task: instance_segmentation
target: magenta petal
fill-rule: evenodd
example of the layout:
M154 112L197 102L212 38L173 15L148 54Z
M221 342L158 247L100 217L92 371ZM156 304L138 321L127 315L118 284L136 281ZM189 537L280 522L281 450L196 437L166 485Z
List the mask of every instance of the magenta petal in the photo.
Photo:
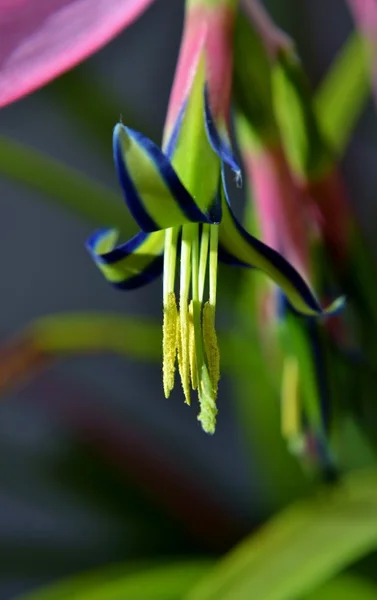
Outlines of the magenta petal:
M154 0L0 0L0 107L10 103L33 91L79 63L102 47L129 25L151 4Z

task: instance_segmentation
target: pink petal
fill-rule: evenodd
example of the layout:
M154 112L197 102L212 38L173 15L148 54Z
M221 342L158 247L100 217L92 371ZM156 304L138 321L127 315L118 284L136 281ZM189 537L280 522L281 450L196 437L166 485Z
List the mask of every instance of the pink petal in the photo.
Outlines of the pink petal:
M292 178L282 150L279 146L266 146L260 153L246 152L243 156L248 177L252 184L260 222L263 241L284 255L306 279L309 279L310 270L309 261L309 225L307 217L307 206L302 191L298 189Z
M12 102L42 86L88 57L107 43L129 25L151 4L154 0L0 0L0 107Z
M199 60L203 52L205 56L206 73L211 111L218 125L223 125L227 128L231 93L233 58L232 46L235 10L231 4L223 3L208 5L204 2L197 2L187 9L180 52L170 99L165 129L165 139L168 139L181 108L190 90L195 74Z
M375 98L377 102L377 0L348 0L348 4L357 25L360 31L370 43L370 47L372 62L372 76Z
M186 12L181 44L173 83L170 97L166 121L164 131L164 141L168 140L182 106L187 98L193 82L200 57L204 48L205 40L207 33L207 22L202 7L195 8Z

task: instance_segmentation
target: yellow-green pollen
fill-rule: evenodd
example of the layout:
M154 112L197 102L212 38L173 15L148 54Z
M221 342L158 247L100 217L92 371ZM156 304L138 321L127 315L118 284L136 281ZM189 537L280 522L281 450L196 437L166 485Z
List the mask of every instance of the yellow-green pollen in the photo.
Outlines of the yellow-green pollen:
M207 433L214 433L217 413L216 400L220 371L219 362L220 358L215 327L215 319L217 272L218 225L187 224L180 228L172 228L166 231L164 261L164 313L163 336L163 383L165 396L168 397L174 385L174 376L177 362L186 404L191 404L191 389L197 390L200 404L199 420ZM180 266L179 298L178 309L175 292L175 279L178 251L180 255ZM208 289L208 297L203 305L205 290ZM177 247L180 236L180 248Z

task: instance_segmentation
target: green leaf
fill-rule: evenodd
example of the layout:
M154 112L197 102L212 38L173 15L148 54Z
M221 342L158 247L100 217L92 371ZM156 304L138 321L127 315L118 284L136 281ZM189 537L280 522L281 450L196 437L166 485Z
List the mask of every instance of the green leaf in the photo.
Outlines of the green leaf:
M109 352L144 360L158 360L161 356L162 324L153 319L138 316L127 317L112 313L80 312L78 313L60 313L40 318L30 325L26 333L32 336L35 344L40 350L49 354ZM228 349L231 343L238 353L244 352L248 346L248 340L226 333L220 336L220 343L225 365L228 369L237 370L242 369L245 363Z
M61 313L40 318L31 324L27 331L40 351L50 354L105 352L111 352L146 360L157 360L161 353L161 326L158 322L151 319L138 317L124 317L120 315L109 313Z
M50 361L72 356L97 353L113 353L142 360L159 360L161 352L161 327L155 320L131 317L108 313L78 312L80 313L59 313L39 318L34 321L26 328L2 344L0 366L0 394L11 387L19 384L39 373L41 369L49 365Z
M56 584L49 588L22 597L23 600L119 600L177 600L201 577L207 572L212 563L207 559L194 559L188 561L163 564L157 564L142 568L136 566L132 569L127 565L108 568L92 573L79 576L67 581Z
M322 177L333 165L333 157L325 142L313 109L310 83L303 66L293 51L285 51L278 55L272 66L272 87L275 112L288 162L294 175L301 180L315 180Z
M345 574L334 579L328 582L317 590L304 598L304 600L377 600L377 588L375 584L363 578L347 574Z
M364 470L347 475L336 485L325 487L315 496L295 503L274 518L256 534L247 538L227 556L217 564L212 573L196 586L185 596L185 600L258 600L290 600L311 592L351 564L367 554L377 547L377 470Z
M315 96L315 109L325 137L337 154L341 155L344 151L356 122L365 106L370 90L370 77L365 42L357 33L353 33L349 38L330 67Z
M108 188L58 161L47 156L42 153L6 138L0 136L0 175L41 192L46 199L57 204L96 226L115 226L125 235L129 235L136 230L135 226L119 196Z
M152 319L138 316L128 317L113 313L97 312L54 313L35 320L26 328L10 339L1 346L0 375L0 395L8 388L19 384L27 377L35 375L53 359L58 359L70 356L98 353L111 353L146 361L159 361L162 355L162 324ZM249 339L224 332L220 337L223 367L237 374L249 364L247 357L249 353Z
M271 68L268 55L261 39L246 17L239 11L236 21L234 40L234 73L233 92L238 109L244 114L248 121L256 149L261 145L279 142L279 134L274 114L271 84Z

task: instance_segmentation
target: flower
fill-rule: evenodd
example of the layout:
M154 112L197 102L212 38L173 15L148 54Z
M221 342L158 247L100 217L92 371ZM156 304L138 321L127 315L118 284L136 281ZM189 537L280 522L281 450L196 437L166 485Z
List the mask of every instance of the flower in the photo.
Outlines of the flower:
M186 403L190 404L190 387L198 391L200 410L198 418L206 432L214 433L217 412L216 400L220 368L215 323L217 268L219 258L228 263L260 269L282 288L292 306L302 314L314 316L333 311L342 304L340 299L324 312L298 272L278 253L248 233L233 214L226 188L224 169L227 164L239 179L240 171L232 152L228 130L232 69L232 36L236 0L188 0L183 39L165 127L162 152L150 139L120 123L115 126L113 140L115 164L126 204L142 231L123 245L116 246L117 233L113 230L99 230L88 241L87 246L97 265L110 283L122 289L131 289L145 284L163 273L163 375L164 391L167 398L174 386L175 365L177 361ZM180 270L178 304L175 295L177 262Z
M152 0L0 0L0 108L35 90L76 65L102 47L129 25L154 1Z

